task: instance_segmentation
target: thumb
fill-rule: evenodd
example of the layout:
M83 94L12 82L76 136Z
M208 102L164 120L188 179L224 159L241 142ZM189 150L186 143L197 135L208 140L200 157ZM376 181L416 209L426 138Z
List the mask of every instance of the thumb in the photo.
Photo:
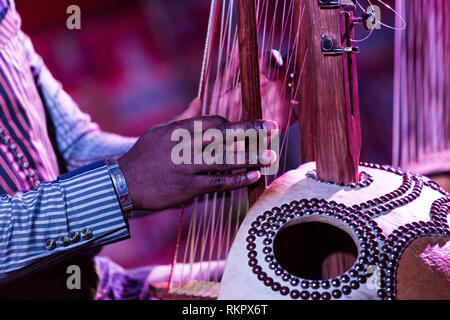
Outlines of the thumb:
M261 71L267 78L268 79L272 81L277 80L280 75L280 72L283 66L284 62L282 57L279 51L272 49L264 52L261 58L262 60L261 67Z
M172 120L180 120L192 118L199 116L201 114L201 110L202 104L200 98L196 98L192 100L187 109L177 116Z

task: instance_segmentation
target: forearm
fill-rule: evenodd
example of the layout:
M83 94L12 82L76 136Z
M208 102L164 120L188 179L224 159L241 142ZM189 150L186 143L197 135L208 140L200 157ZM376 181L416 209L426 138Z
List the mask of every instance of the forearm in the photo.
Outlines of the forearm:
M128 226L123 216L107 167L103 161L89 166L84 167L61 176L55 181L41 184L37 190L16 193L12 196L2 195L0 203L0 283L4 283L43 268L81 250L102 245L129 237Z
M36 84L50 121L54 127L55 145L63 157L69 170L75 169L101 159L110 158L116 158L129 150L138 138L133 138L125 137L115 134L103 132L96 123L92 121L89 115L81 111L76 103L65 91L60 83L53 76L44 63L42 59L34 50L32 43L28 36L21 32L18 34L23 44Z
M46 67L42 66L38 76L39 78L38 85L44 103L53 123L56 137L57 147L63 156L67 164L68 169L72 170L96 161L107 158L117 158L129 150L138 138L126 137L115 134L102 131L96 123L92 122L90 116L80 111L73 99L64 91L62 87L52 76Z
M63 156L66 161L68 170L72 170L106 158L117 159L131 148L137 140L137 138L124 137L116 134L104 132L99 130L90 130L79 136L78 140L69 147L63 151Z

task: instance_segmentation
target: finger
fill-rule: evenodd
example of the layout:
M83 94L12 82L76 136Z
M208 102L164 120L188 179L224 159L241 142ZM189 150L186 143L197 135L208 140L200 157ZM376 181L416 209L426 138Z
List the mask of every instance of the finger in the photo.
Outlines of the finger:
M236 122L231 122L221 117L213 116L208 118L200 117L193 120L197 121L201 121L201 125L197 124L195 127L195 133L205 132L202 136L201 146L205 147L211 144L226 144L227 148L231 148L234 149L236 141L243 141L247 136L254 143L258 143L258 137L257 133L261 130L266 130L268 137L272 135L274 130L278 130L278 125L275 121L269 120L252 120ZM250 131L246 131L250 129L254 130L254 136Z
M201 133L211 128L216 128L229 122L229 121L222 117L217 115L207 115L203 116L200 116L193 118L181 120L173 121L175 122L170 123L171 129L175 130L176 129L186 129L192 133L196 132Z
M250 129L254 130L257 132L261 130L266 130L268 135L270 135L272 130L278 130L278 126L275 121L267 120L248 120L246 121L234 122L230 122L219 124L218 129L222 132L223 137L228 138L227 135L233 134L236 138L241 139L243 138L240 133L245 132Z
M284 63L283 59L279 51L273 49L265 51L261 58L262 60L261 67L261 71L267 78L268 79L272 81L277 80L279 76Z
M205 172L212 172L229 171L243 169L254 169L270 165L276 161L277 157L276 153L272 150L266 150L259 154L256 152L234 152L232 151L224 154L223 159L218 159L208 155L204 155L203 159L204 163L196 166L194 172L200 173Z
M225 92L229 91L236 86L238 78L238 74L240 66L239 65L239 51L237 41L235 41L233 45L231 53L226 60L221 69L221 75L223 82Z
M199 175L194 178L194 186L197 187L205 193L211 192L228 191L248 186L254 183L260 179L261 175L260 170L253 170L246 173L239 174L217 175Z
M227 131L223 132L217 128L214 129L210 128L209 130L205 131L202 137L202 147L217 148L222 144L225 151L245 151L247 146L250 151L250 146L257 147L258 143L257 139L249 141L252 144L246 144L244 140L241 136L242 131L236 132L236 135L232 134L234 133L230 131L227 138ZM272 139L272 135L264 138L266 138L268 142ZM269 131L269 136L271 133Z
M169 120L165 122L158 126L174 124L187 119L199 116L201 114L201 110L202 104L200 99L196 98L190 102L190 103L188 107L182 112Z
M200 99L198 98L194 98L191 102L188 107L188 108L175 118L175 120L180 120L192 118L199 116L200 117L202 104Z

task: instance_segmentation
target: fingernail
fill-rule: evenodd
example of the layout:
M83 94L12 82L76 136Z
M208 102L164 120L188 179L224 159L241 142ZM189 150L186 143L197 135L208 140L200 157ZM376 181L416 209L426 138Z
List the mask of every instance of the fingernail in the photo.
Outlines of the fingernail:
M277 80L279 76L281 67L283 66L283 59L280 53L276 50L272 49L272 50L265 52L263 59L263 71L268 79L272 81Z
M264 129L265 129L269 131L270 130L278 130L278 126L277 122L270 120L264 120L264 125L263 123Z
M253 171L249 171L247 174L247 179L252 182L258 181L261 176L261 174L259 170L255 170Z
M261 160L262 164L269 164L273 163L276 159L277 157L276 153L272 150L267 150L263 152L261 156Z

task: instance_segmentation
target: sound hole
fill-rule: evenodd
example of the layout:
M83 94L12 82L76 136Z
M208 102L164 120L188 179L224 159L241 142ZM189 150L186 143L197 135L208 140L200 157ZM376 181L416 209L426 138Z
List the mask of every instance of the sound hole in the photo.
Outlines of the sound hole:
M274 254L277 261L283 269L296 276L306 279L318 280L334 278L346 272L354 263L357 257L358 251L356 246L351 236L344 231L332 225L319 222L306 222L292 225L280 230L274 240Z

